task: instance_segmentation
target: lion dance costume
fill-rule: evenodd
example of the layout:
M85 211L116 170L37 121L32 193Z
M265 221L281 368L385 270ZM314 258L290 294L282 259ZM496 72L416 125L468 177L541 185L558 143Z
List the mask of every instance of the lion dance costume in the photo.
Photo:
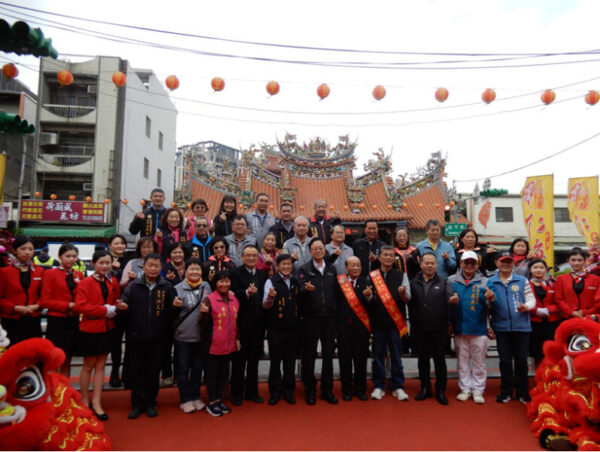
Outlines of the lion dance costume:
M528 414L533 420L531 428L539 438L541 446L553 450L600 450L600 325L596 316L591 316L584 319L575 319L564 321L556 330L554 341L547 341L544 345L545 358L536 372L536 386L532 392L532 400L528 407Z
M110 450L111 443L104 431L102 423L97 420L89 408L82 406L80 394L71 387L67 378L52 371L60 366L65 358L64 352L45 339L29 339L16 344L4 351L9 343L4 330L0 329L0 450Z

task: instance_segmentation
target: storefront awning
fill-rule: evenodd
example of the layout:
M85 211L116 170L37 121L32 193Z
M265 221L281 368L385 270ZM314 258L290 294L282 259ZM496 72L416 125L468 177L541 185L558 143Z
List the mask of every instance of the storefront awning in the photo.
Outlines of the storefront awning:
M101 227L89 226L44 225L43 225L36 226L23 227L23 233L32 237L59 238L67 238L76 237L80 238L84 237L89 238L107 238L116 233L116 226L105 226Z

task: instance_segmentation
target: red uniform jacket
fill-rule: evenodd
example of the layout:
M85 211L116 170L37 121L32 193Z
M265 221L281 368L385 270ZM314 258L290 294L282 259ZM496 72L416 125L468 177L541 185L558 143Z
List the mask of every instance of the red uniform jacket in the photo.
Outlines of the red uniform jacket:
M600 294L599 290L600 284L600 277L593 275L587 275L584 279L584 291L578 296L573 289L573 277L569 274L563 274L558 276L554 287L556 303L565 317L570 317L573 311L581 309L584 315L588 315L596 313L600 313L600 298L594 299Z
M555 290L554 286L548 285L546 288L546 295L543 301L539 300L535 292L535 287L533 283L530 283L532 291L536 299L536 306L530 311L531 315L530 318L531 322L541 323L543 318L536 315L535 314L538 308L548 308L550 315L546 318L550 322L558 321L561 317L559 307L556 302L555 295Z
M63 269L55 267L46 271L43 276L40 301L40 307L48 309L47 315L57 317L67 317L69 314L69 304L75 301L67 285L66 280L67 273ZM78 285L84 278L81 272L74 270L74 281ZM73 296L78 291L76 287Z
M11 319L19 319L21 316L13 311L15 306L25 306L38 303L41 283L44 269L36 265L32 265L33 269L30 274L31 282L28 292L24 291L20 281L20 269L14 266L8 266L0 269L0 317ZM36 317L40 315L40 308L31 317Z
M79 325L79 329L84 332L93 333L98 333L105 332L115 327L114 319L106 319L107 309L104 304L116 305L116 301L120 294L120 289L118 281L114 278L106 277L109 294L106 302L102 295L100 285L93 276L89 276L80 283L77 288L75 300L75 312L82 314Z

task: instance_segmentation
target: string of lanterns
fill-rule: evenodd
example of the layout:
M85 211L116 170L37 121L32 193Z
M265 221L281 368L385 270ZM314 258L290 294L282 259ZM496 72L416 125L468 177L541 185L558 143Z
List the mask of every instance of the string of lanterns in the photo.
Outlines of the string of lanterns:
M63 70L57 73L57 79L61 87L71 85L75 79L69 70ZM12 63L8 63L2 66L2 72L5 78L10 80L18 76L19 72L16 66ZM115 71L112 76L112 81L117 88L125 86L127 82L127 77L122 71ZM553 103L556 98L556 93L551 89L547 89L540 96L541 101L546 105ZM585 102L591 106L595 105L600 99L600 94L595 90L590 90L584 97ZM481 99L487 104L492 103L496 98L496 94L495 90L491 88L487 88L482 92ZM215 93L225 90L225 82L223 78L219 77L214 77L211 81L211 86ZM440 87L435 91L434 96L437 101L441 103L445 102L449 96L449 90L444 87ZM323 100L328 97L332 90L327 84L323 83L318 86L316 91L319 98ZM165 80L165 84L168 89L172 91L176 90L180 85L179 79L174 75L170 75ZM277 95L280 91L280 85L276 80L271 80L266 85L266 91L271 96ZM372 91L373 98L378 101L382 100L387 94L385 87L381 85L376 85Z

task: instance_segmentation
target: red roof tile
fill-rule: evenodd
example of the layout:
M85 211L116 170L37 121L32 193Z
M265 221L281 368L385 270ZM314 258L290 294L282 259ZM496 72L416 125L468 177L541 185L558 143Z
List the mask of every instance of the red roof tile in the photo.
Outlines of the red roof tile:
M407 226L411 229L424 229L427 221L430 219L438 219L444 226L444 208L446 204L440 185L436 184L413 195L403 198L407 206L406 210L413 216L408 221Z

